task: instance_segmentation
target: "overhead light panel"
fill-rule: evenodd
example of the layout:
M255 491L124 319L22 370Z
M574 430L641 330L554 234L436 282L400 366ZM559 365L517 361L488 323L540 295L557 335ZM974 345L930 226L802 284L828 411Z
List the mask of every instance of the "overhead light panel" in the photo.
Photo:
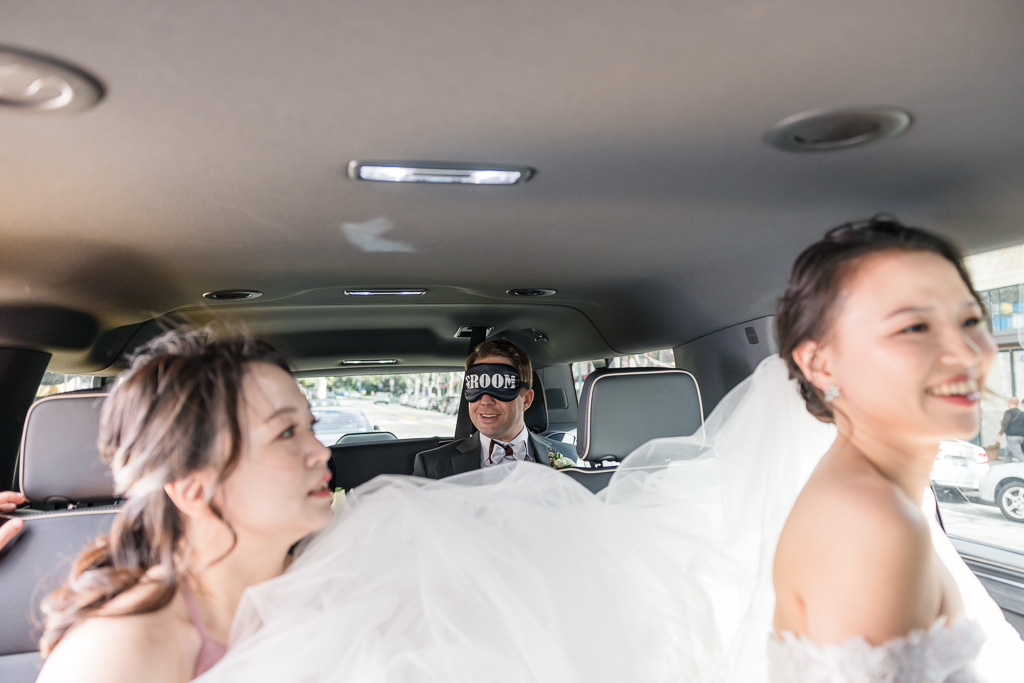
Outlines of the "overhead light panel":
M428 290L420 288L406 288L404 289L348 289L344 290L345 295L352 296L415 296L424 295Z
M340 365L345 366L371 366L390 365L399 363L397 359L362 359L360 360L344 360L340 361Z
M395 182L492 185L511 185L525 182L533 175L534 169L527 167L492 164L477 164L429 161L351 161L348 168L349 176L355 180Z

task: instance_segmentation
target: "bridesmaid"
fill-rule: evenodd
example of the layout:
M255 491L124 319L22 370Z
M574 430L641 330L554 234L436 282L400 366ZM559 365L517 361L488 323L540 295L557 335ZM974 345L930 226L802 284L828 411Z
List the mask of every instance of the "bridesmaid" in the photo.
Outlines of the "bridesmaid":
M78 556L66 584L44 600L46 622L40 648L46 658L39 682L188 681L205 671L223 655L231 622L245 588L283 573L292 544L331 521L327 449L313 435L311 410L279 353L265 343L246 340L219 340L207 330L168 334L148 346L119 380L103 408L99 443L102 456L112 464L118 493L125 498L109 534L98 538Z

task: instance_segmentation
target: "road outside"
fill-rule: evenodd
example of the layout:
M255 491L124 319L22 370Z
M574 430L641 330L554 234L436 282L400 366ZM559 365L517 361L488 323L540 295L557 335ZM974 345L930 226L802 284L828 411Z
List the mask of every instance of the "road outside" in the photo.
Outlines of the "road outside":
M998 507L970 502L941 502L940 509L944 525L948 535L995 545L1024 554L1024 524L1009 521L1002 514Z

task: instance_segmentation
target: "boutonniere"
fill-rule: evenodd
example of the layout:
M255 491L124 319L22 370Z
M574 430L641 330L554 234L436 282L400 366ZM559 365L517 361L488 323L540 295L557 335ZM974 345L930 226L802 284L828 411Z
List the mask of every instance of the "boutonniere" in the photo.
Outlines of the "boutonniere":
M337 487L331 497L330 506L332 511L337 514L345 504L345 496L346 498L345 490L341 487Z
M573 467L574 463L571 459L553 449L552 447L548 446L548 461L550 466L556 469L563 469Z

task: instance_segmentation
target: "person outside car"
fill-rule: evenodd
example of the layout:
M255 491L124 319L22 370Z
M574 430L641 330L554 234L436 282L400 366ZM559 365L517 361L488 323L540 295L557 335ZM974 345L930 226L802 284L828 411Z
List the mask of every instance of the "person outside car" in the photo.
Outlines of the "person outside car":
M1004 412L999 431L997 435L996 442L1005 434L1007 443L1006 462L1024 462L1024 452L1022 452L1022 444L1024 444L1024 414L1019 408L1019 400L1015 397L1011 397L1008 401L1008 410Z

